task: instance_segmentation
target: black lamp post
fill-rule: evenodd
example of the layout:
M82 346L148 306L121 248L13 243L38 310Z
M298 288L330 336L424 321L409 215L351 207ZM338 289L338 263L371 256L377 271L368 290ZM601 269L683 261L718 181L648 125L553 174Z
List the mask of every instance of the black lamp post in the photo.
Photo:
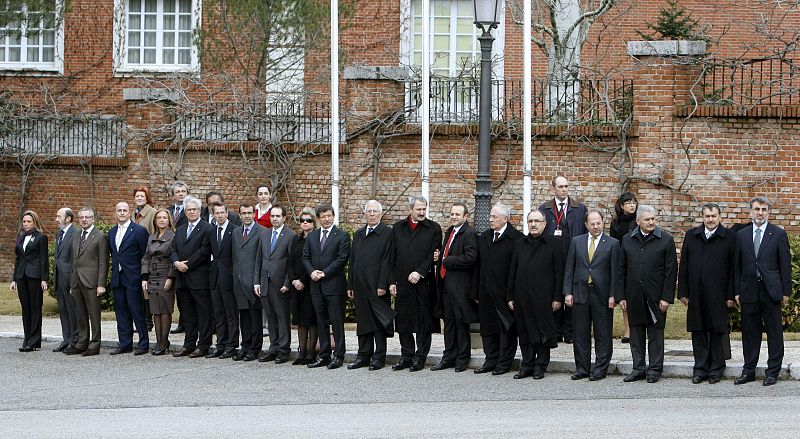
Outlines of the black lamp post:
M479 131L478 154L478 170L476 175L475 210L474 216L475 228L479 233L488 228L492 197L492 184L490 170L490 137L492 113L491 104L492 100L491 81L491 55L494 38L491 34L491 30L498 27L497 15L499 0L473 0L474 4L475 19L474 24L483 32L478 39L481 47L481 70L479 96Z

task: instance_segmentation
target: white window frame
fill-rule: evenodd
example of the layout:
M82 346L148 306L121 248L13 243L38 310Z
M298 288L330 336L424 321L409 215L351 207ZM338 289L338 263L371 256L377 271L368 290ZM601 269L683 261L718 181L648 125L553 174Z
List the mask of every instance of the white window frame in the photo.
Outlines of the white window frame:
M64 27L63 0L55 0L56 10L56 21L58 25L55 30L54 47L54 58L53 62L45 62L41 61L33 62L16 62L0 61L0 72L4 71L23 72L27 71L39 73L56 73L63 74L64 70ZM26 37L21 35L20 57L27 57L27 52ZM25 23L22 28L25 29Z
M199 52L193 38L190 55L190 65L185 65L157 63L153 64L129 64L127 60L128 54L128 46L127 42L128 34L127 28L128 18L128 0L114 0L113 48L114 60L114 74L137 73L141 72L164 73L180 72L185 73L200 73L200 67ZM157 18L156 55L158 60L162 55L163 31L163 0L158 0L160 11ZM192 0L192 32L200 28L202 21L202 0Z

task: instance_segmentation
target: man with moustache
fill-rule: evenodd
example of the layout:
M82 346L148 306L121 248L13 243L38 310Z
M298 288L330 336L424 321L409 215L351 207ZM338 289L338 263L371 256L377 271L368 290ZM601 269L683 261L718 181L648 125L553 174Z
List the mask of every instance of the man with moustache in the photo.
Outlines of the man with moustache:
M382 207L377 200L368 200L363 209L366 225L357 230L354 235L349 259L348 296L355 301L357 332L359 344L357 359L347 367L351 370L369 366L369 370L377 370L384 367L387 347L387 336L393 335L392 316L396 313L392 310L390 297L388 293L389 271L389 260L391 252L391 228L381 223Z
M703 225L692 229L686 233L682 247L679 269L678 286L678 297L687 308L687 331L691 332L694 360L692 383L697 384L707 380L712 384L719 382L726 366L722 339L726 336L728 328L728 308L735 305L733 276L736 235L720 225L720 208L715 202L702 205Z
M571 379L576 380L587 378L594 381L605 379L612 355L612 343L613 309L616 303L615 296L620 294L619 257L620 250L619 241L603 233L604 227L603 215L598 209L587 212L585 224L590 233L572 238L566 261L563 289L565 305L573 308L574 343L573 347L576 370ZM595 364L590 374L590 355L592 343L591 337L594 333L595 351Z
M769 218L770 201L764 197L753 197L750 202L752 225L738 231L735 255L735 282L734 286L736 302L741 306L742 341L744 360L744 364L741 376L736 379L734 384L739 385L754 381L760 350L762 334L762 323L767 335L768 359L763 386L776 385L784 354L781 306L787 304L792 293L790 248L786 232L781 228L770 223Z
M455 372L463 372L467 368L471 355L469 325L478 321L477 308L477 280L473 269L478 257L477 242L475 231L467 222L469 214L466 204L459 201L451 206L450 219L451 225L444 235L446 237L441 254L441 262L437 273L439 280L439 295L444 322L444 350L441 361L431 368L433 372L454 367ZM434 260L439 259L437 253Z
M254 206L243 202L239 207L239 213L243 225L234 229L233 234L232 252L233 262L233 284L239 315L241 338L241 347L238 353L232 359L236 361L252 361L257 359L262 349L263 344L262 325L262 312L261 301L253 290L258 278L259 261L257 256L262 233L264 228L254 221Z
M142 299L141 278L142 258L146 251L149 235L146 228L131 221L131 211L127 202L118 202L115 209L117 224L109 230L108 243L111 252L112 272L112 278L111 287L114 299L114 305L119 341L118 348L112 351L111 355L133 352L133 328L135 327L139 339L135 355L142 355L147 353L149 348L149 339Z
M431 345L431 333L440 332L440 323L434 312L436 301L436 291L433 254L441 247L442 237L441 227L426 217L428 202L424 197L416 196L409 200L409 216L394 224L392 231L392 255L390 259L390 271L389 290L391 295L395 296L396 326L401 346L401 360L391 368L395 371L409 369L413 372L423 370Z
M56 352L62 352L70 347L75 347L78 337L76 318L75 300L70 292L70 277L72 258L72 240L78 233L78 227L73 227L74 214L70 208L65 207L58 210L56 216L56 223L59 230L55 238L56 246L54 256L54 268L53 273L55 289L62 331L62 343L52 350Z
M656 211L651 205L639 205L637 211L637 227L631 232L625 235L621 244L621 263L623 279L623 286L620 304L628 313L630 329L630 346L633 359L633 371L622 381L631 382L646 379L648 383L654 383L658 381L663 370L664 352L664 331L667 311L675 296L675 286L677 274L676 250L673 237L668 233L657 226ZM649 354L649 367L645 361L645 351Z
M485 359L484 364L473 372L477 374L490 372L494 375L503 375L509 371L517 351L517 332L512 312L506 301L506 295L509 270L515 242L525 236L509 223L511 211L507 205L497 203L492 208L489 218L490 229L482 233L478 239L479 269L479 312L480 328Z

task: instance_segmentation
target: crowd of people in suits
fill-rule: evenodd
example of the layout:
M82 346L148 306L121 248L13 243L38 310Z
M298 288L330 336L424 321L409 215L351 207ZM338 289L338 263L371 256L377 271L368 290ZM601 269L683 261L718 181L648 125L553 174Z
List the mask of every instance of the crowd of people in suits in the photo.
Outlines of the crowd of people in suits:
M357 356L346 368L385 368L387 339L398 333L402 357L391 369L417 371L425 367L433 333L444 332L444 353L432 370L466 371L471 356L470 325L479 321L485 360L473 373L508 374L519 346L523 357L514 379L545 377L552 349L560 342L573 344L575 368L572 380L606 378L612 355L613 309L619 305L624 314L624 341L630 343L634 369L623 380L657 382L663 370L665 317L676 295L687 308L687 330L691 332L695 364L692 383L719 382L724 371L729 308L741 307L744 368L735 385L754 381L763 327L766 331L769 357L763 385L776 384L783 357L781 309L791 294L791 267L787 234L769 221L770 202L762 196L750 200L752 223L736 231L721 226L721 206L710 202L701 206L703 224L686 232L678 265L675 240L658 225L656 208L638 203L634 193L622 193L615 205L615 216L607 234L605 213L587 207L569 195L569 181L561 175L552 180L553 196L527 215L527 236L510 224L511 209L500 202L491 208L488 230L478 234L470 224L467 204L453 203L447 230L427 217L428 201L421 196L410 197L408 215L391 226L382 223L383 207L372 199L363 208L364 224L351 236L335 225L335 209L327 203L300 211L297 233L286 224L289 211L272 201L268 186L257 187L257 204L239 203L238 213L228 208L219 192L207 193L205 207L180 180L172 185L172 206L156 209L145 186L134 188L134 209L122 200L115 207L116 222L107 235L94 226L94 211L87 207L74 214L70 208L58 209L53 276L64 340L54 351L86 356L100 353L100 297L106 292L109 263L119 343L110 354L163 355L170 351L169 333L185 333L183 343L172 355L281 363L291 360L291 325L297 326L298 355L292 364L333 369L343 366L345 351L345 300L354 300L359 346ZM36 212L26 211L22 217L11 289L19 294L25 339L19 351L28 352L41 348L42 300L49 276L48 241ZM175 301L181 314L177 329L171 330ZM157 340L153 347L148 339L151 322ZM596 361L590 361L593 338Z

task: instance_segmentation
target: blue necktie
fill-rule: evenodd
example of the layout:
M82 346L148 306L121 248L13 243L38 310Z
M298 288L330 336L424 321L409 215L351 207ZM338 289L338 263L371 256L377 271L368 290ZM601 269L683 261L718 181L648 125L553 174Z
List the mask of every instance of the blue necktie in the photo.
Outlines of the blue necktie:
M272 236L270 246L270 252L271 254L274 250L276 243L278 235L278 233L275 229L272 234Z

